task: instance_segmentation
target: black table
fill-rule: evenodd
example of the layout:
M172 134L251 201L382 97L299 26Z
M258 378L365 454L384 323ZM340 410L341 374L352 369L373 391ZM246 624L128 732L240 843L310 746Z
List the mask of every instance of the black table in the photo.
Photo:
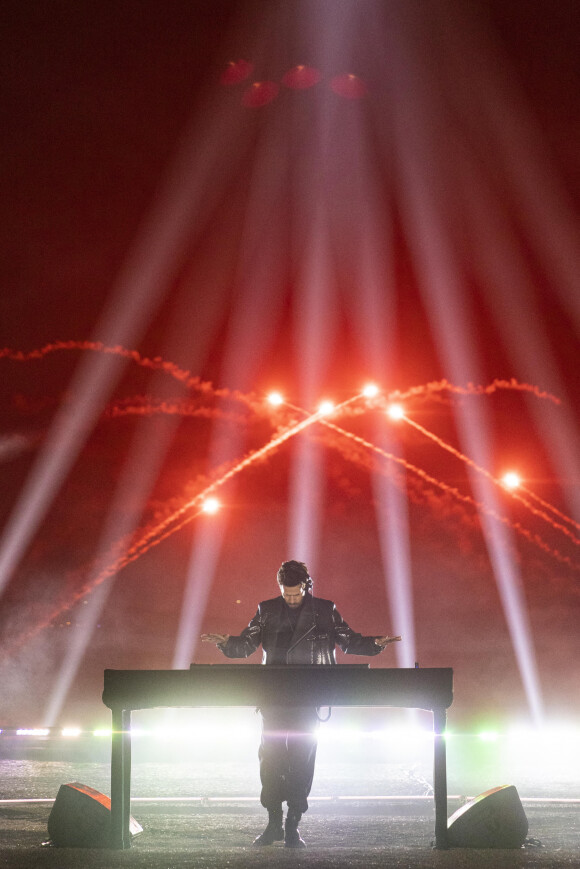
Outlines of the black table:
M111 848L122 849L130 848L131 736L131 711L161 707L212 707L286 705L309 705L319 707L408 707L432 711L434 736L435 847L444 848L447 844L447 795L445 730L447 709L453 702L453 672L451 668L370 668L366 665L310 666L289 666L229 665L194 665L188 670L105 670L103 701L112 712L111 801Z

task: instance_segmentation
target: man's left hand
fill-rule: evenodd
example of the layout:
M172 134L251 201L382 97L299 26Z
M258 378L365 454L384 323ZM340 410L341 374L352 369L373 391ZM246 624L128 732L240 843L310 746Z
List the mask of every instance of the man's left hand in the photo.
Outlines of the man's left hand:
M387 645L391 643L401 641L402 637L400 636L391 637L389 636L381 636L375 638L375 644L383 649Z

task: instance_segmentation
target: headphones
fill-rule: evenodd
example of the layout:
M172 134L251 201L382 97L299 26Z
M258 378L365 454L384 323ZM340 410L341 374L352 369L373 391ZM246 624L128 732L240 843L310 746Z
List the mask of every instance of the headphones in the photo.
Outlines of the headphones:
M306 574L306 578L302 579L297 578L296 586L299 584L303 585L306 591L310 591L313 586L313 581L308 572L306 565L302 562L293 561L283 562L278 573L278 578L279 584L283 584L280 580L280 573L285 571L286 566L292 566L292 574L298 568L300 568L302 572Z

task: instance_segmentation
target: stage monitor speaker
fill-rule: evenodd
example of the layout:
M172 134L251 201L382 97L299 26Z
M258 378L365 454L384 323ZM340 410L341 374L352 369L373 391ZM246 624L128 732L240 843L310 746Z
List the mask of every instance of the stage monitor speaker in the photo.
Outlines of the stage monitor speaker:
M86 785L76 782L61 785L48 819L48 832L52 844L59 847L96 848L110 847L111 802L109 797ZM132 837L143 831L142 827L131 816L130 821L130 830Z
M526 838L528 830L528 822L516 788L508 785L494 788L481 794L457 810L448 820L448 845L452 847L475 848L503 848L507 849L520 848Z

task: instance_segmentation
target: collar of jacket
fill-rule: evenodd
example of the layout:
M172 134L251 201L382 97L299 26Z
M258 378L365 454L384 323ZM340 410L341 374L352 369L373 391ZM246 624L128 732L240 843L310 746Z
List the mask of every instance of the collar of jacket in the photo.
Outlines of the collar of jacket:
M292 650L316 628L316 614L312 595L307 592L304 597L295 629L287 652L288 657Z

